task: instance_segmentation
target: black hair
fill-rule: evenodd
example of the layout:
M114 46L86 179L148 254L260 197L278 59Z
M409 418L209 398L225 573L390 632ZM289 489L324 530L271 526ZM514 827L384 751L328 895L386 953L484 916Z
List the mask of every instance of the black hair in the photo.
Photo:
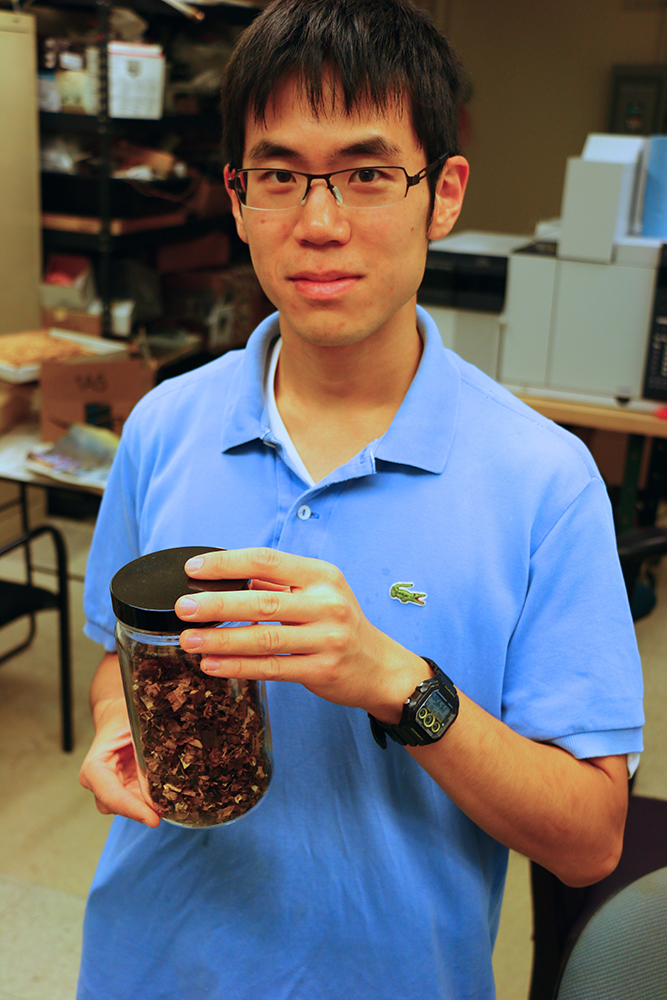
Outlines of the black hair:
M392 100L409 109L417 138L430 163L446 152L452 155L458 152L457 125L459 106L465 95L466 81L462 66L447 39L437 30L428 14L408 0L275 0L245 29L229 62L222 89L223 155L231 167L240 168L244 151L246 120L253 114L257 123L264 121L267 104L282 81L292 73L302 85L315 115L323 110L325 98L323 79L330 77L334 103L341 99L347 115L367 102L382 112ZM437 181L437 172L428 177L432 195Z

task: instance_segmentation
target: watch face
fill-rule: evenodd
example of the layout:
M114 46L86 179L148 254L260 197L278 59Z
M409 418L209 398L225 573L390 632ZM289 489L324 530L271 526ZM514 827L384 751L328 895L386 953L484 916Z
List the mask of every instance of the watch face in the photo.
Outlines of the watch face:
M428 733L435 736L442 732L443 728L446 728L448 722L452 714L452 709L440 692L434 690L426 699L417 711L416 716L417 721L422 728Z

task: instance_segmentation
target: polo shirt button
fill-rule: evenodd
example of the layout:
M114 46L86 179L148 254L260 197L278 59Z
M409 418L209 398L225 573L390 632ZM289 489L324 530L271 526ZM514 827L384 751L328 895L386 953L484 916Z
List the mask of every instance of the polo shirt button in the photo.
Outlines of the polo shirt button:
M298 508L297 513L298 518L305 521L311 517L312 512L309 506L304 504Z

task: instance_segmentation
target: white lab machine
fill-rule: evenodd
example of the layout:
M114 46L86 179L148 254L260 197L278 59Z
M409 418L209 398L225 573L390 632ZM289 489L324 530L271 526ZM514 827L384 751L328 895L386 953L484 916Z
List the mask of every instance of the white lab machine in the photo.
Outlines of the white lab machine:
M436 322L444 344L494 378L498 375L502 313L505 299L508 256L512 251L530 242L530 236L496 234L474 231L466 231L432 243L429 248L424 279L418 295L419 302L431 315Z
M655 303L656 281L661 255L661 240L638 235L647 145L647 139L632 136L590 135L581 157L568 159L560 223L541 229L548 236L512 254L508 263L508 280L497 379L515 389L547 395L589 397L594 401L623 404L647 398L660 399L660 386L646 387L645 376Z
M642 137L590 134L581 156L568 159L560 219L538 224L533 240L465 232L432 245L420 298L435 317L445 344L513 390L522 393L651 409L648 400L667 400L667 254L663 256L661 239L640 236L642 199L649 140ZM494 311L476 312L451 300L445 310L434 301L433 250L454 260L467 252L473 262L473 248L504 257L505 279L501 294L496 294Z

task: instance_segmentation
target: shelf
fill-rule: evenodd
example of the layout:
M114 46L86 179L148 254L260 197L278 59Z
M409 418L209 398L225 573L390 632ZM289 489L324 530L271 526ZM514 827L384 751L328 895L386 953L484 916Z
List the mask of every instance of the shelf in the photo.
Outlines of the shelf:
M138 134L142 136L158 134L171 130L180 133L196 131L220 131L220 115L213 113L197 115L166 115L159 119L137 119L115 118L109 119L109 134L122 136ZM95 135L97 131L97 117L93 115L70 113L39 111L40 126L43 131L57 133L70 133Z
M193 219L182 225L136 232L111 237L112 253L134 251L140 248L154 247L163 243L173 243L195 238L216 230L228 233L235 231L232 214L223 216L203 219ZM53 251L95 253L99 253L99 236L95 234L72 232L50 229L42 229L45 253Z
M111 218L135 218L172 213L187 206L173 199L192 195L192 178L176 178L165 181L154 181L144 186L126 179L112 177L110 181L109 212ZM99 210L99 177L47 172L41 172L42 211L46 213L62 213L65 205L67 214L88 217L97 215ZM158 197L159 193L163 193L165 198Z

